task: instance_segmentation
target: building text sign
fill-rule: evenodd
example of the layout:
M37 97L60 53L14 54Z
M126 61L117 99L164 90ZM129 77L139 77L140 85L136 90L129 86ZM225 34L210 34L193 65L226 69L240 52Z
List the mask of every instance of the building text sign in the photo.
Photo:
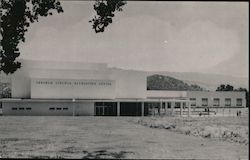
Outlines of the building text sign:
M35 83L39 85L87 85L94 86L98 85L105 86L111 86L112 84L112 82L108 81L101 81L101 83L99 79L99 82L95 82L95 80L93 83L93 80L89 81L90 80L80 81L59 81L43 80L36 80L36 82Z
M91 99L111 99L115 98L115 81L113 80L102 80L74 79L44 79L32 78L31 83L31 98L60 98L66 99L70 98Z

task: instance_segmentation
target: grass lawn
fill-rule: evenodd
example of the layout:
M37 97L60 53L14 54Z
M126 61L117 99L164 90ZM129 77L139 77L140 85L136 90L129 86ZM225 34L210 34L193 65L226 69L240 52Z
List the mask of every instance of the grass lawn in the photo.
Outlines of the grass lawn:
M248 144L231 141L233 142L208 138L204 138L200 136L193 136L190 134L179 134L173 130L165 129L152 128L142 125L142 122L151 122L155 121L169 123L171 118L171 123L176 121L176 129L178 126L195 125L198 123L205 125L222 124L239 126L240 127L248 125L248 119L228 119L193 119L192 123L187 119L176 118L124 117L69 117L59 116L55 117L49 116L0 116L0 154L1 158L149 158L174 159L178 158L211 159L248 159Z

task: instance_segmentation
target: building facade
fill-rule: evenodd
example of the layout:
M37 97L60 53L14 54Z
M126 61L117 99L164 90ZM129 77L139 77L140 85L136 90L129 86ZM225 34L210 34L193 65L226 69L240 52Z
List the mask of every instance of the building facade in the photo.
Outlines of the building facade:
M187 108L186 114L190 115L190 107L203 107L212 105L225 106L223 105L234 107L245 107L245 101L244 92L200 92L178 91L147 91L147 78L145 72L125 70L110 68L105 63L58 62L47 62L22 60L22 68L16 72L11 76L12 98L8 99L2 99L2 111L3 115L43 115L94 116L141 116L158 113L163 113L171 115L177 114L181 115L185 113L185 108Z
M191 101L191 107L195 107L202 108L207 107L211 108L212 107L217 108L215 107L223 108L221 107L232 108L239 108L246 107L246 97L245 92L235 91L216 91L212 92L208 91L188 91L187 94L188 99Z

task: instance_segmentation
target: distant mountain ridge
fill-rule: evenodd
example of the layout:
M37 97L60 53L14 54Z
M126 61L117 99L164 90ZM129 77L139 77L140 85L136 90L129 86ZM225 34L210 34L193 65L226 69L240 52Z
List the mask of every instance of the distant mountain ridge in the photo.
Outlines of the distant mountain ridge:
M147 90L173 90L190 91L201 91L205 90L205 89L195 84L189 85L186 83L180 80L176 79L172 77L160 75L158 74L154 74L156 75L148 76L147 79Z
M211 91L215 91L217 87L221 84L229 84L234 86L234 88L238 88L240 87L247 88L247 90L249 90L249 86L248 83L249 79L247 78L241 77L237 77L225 75L214 74L210 74L193 72L169 72L165 71L167 72L146 72L146 73L148 76L156 74L158 74L166 76L170 76L177 79L181 80L186 83L189 84L195 84L200 86L201 87Z

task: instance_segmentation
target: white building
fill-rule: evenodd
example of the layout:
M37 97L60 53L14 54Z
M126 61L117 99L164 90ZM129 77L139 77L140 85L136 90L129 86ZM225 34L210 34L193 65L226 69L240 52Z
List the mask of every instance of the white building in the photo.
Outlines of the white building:
M188 91L187 94L187 96L191 102L191 106L194 107L203 107L201 108L208 107L218 107L237 108L246 107L246 97L245 92L235 91L231 92L227 91L218 91L214 92L202 91Z
M157 106L159 112L174 114L174 109L179 107L179 113L183 115L183 108L190 108L190 98L194 107L194 97L196 102L196 106L205 103L203 98L208 98L208 107L210 104L210 99L214 97L214 103L218 103L216 98L231 98L231 107L239 106L241 98L241 107L245 107L245 100L244 93L234 92L221 93L213 92L199 92L173 91L147 91L146 76L145 72L135 71L129 71L110 68L105 63L59 62L51 62L31 61L23 60L21 69L14 73L11 78L12 84L12 98L8 99L2 99L2 109L3 115L91 115L128 116L135 116L148 115L151 110L150 108ZM223 104L219 99L219 105Z

